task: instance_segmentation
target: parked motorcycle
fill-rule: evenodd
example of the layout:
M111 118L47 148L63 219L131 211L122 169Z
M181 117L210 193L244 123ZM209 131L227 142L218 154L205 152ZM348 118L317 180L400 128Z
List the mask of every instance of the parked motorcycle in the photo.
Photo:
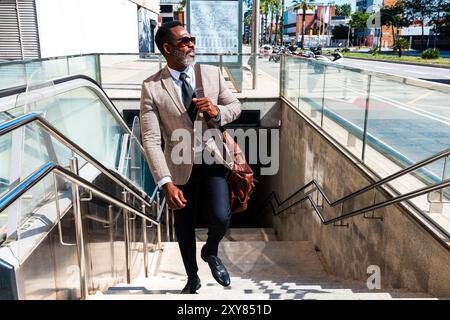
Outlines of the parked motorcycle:
M286 54L289 55L290 53L290 51L286 48L283 45L282 47L278 47L274 49L271 56L269 57L269 61L279 62L282 54Z

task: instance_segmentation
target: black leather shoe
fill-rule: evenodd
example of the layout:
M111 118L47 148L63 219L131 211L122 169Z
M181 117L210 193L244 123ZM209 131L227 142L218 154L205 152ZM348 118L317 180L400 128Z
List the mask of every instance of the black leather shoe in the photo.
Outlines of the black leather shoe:
M207 255L202 249L201 254L201 258L206 262L207 262L211 270L212 275L216 281L220 284L225 287L229 286L231 282L230 279L228 272L223 264L220 259L216 256L212 255Z
M180 293L183 294L194 294L198 293L196 292L201 286L201 282L199 277L198 276L195 278L188 278L187 284L186 285L182 290Z

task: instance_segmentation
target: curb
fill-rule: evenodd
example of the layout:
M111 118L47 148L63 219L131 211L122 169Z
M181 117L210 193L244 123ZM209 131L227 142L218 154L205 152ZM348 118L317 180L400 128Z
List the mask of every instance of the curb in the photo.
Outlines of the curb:
M427 64L411 62L404 62L389 60L378 59L364 58L349 57L344 55L344 59L364 60L380 62L384 62L391 63L400 64L413 65L427 67L441 68L446 69L450 69L450 65Z

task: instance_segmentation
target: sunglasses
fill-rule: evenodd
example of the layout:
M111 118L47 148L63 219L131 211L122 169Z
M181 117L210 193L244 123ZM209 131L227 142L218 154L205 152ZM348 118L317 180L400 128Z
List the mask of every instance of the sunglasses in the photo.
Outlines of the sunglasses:
M196 42L196 38L194 37L190 37L186 36L184 37L183 37L179 39L175 40L175 41L180 43L184 46L186 46L190 44L191 41L194 45Z

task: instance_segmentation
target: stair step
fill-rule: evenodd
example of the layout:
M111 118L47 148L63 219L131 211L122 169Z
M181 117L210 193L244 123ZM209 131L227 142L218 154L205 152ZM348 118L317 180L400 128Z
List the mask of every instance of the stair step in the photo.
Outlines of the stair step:
M207 264L199 257L201 248L205 242L197 242L197 250L199 273L202 286L195 295L179 295L180 290L184 287L187 280L177 242L166 242L162 244L163 250L157 254L148 279L144 277L133 280L131 284L119 284L102 294L96 294L90 299L134 299L157 300L161 299L176 300L195 300L199 299L210 300L265 300L288 299L350 299L354 300L365 299L378 299L431 298L427 295L397 291L386 292L375 290L369 290L363 282L343 280L327 274L311 242L305 241L223 241L219 247L219 257L227 268L231 278L231 286L224 288L215 281Z
M227 232L222 241L266 241L264 242L271 241L277 241L277 239L273 229L271 228L230 228ZM197 241L207 241L207 234L208 228L197 228L196 233Z

